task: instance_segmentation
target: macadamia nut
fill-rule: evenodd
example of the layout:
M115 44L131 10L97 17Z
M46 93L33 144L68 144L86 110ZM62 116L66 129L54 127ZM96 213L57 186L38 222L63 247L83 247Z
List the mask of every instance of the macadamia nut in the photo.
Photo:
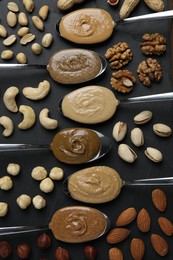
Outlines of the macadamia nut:
M32 200L32 202L35 208L37 209L41 209L45 207L46 205L46 200L40 195L36 195Z
M15 163L9 163L7 167L7 173L8 173L13 176L15 176L19 174L20 172L20 165Z
M10 177L8 176L4 176L0 178L0 189L2 190L6 190L6 191L11 189L13 187L13 183Z
M34 168L33 169L31 173L32 178L36 180L40 181L46 178L48 174L46 169L42 166L37 166Z
M0 217L3 217L7 215L8 209L8 204L4 202L0 202Z
M28 207L31 203L31 199L29 195L25 194L23 194L19 196L16 201L18 205L21 209L25 209L28 208Z
M62 168L58 167L53 167L50 172L49 177L54 180L61 180L64 176L64 172Z
M48 193L52 192L54 188L54 184L52 180L50 180L52 179L48 177L46 178L40 182L40 190L46 193Z

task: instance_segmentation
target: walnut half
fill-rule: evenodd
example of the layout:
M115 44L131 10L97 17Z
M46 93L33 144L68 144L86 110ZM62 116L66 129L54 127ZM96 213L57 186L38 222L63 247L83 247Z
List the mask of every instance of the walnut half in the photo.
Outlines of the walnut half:
M133 55L131 50L126 42L120 42L115 45L114 45L107 50L104 56L109 62L111 68L114 69L119 69L125 65L127 65L132 59Z
M143 84L143 85L147 86L151 86L151 84L154 80L158 82L162 79L162 68L160 64L158 63L156 59L149 58L147 59L142 61L139 65L137 69L137 72L140 80Z
M134 83L135 85L136 80L135 76L128 70L119 70L117 71L112 73L111 82L110 82L112 87L116 90L122 93L129 93L133 88Z
M146 55L155 55L159 56L163 54L166 50L166 40L165 36L162 35L158 33L151 34L145 33L142 38L143 40L144 41L140 44L142 53Z

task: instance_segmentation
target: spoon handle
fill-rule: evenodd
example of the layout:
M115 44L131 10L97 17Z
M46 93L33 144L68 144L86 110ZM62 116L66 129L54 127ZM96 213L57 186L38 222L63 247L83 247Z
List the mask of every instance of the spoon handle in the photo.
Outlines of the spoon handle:
M145 20L153 20L164 19L168 19L173 17L173 10L167 10L169 11L165 11L154 13L146 14L138 16L127 18L126 18L122 20L117 21L116 23L118 24L122 24L134 22Z
M50 146L47 144L0 144L0 152L5 151L13 151L26 150L30 151L28 150L37 150L46 149L44 150L50 149Z
M11 63L13 64L0 63L0 69L6 69L4 70L15 69L46 69L47 65L31 64L21 64Z
M42 226L21 226L5 227L1 227L0 230L0 236L5 235L15 234L22 233L32 232L36 231L45 230L49 229L49 226L48 225L44 225Z
M140 179L136 180L128 181L125 182L125 185L132 186L147 185L147 186L156 185L164 185L162 186L166 185L164 186L169 185L167 186L172 185L173 185L173 177L165 177L161 178L156 178Z
M167 93L155 94L151 95L136 97L129 98L123 99L120 100L120 104L137 103L147 102L151 102L164 101L173 100L173 92L169 92Z

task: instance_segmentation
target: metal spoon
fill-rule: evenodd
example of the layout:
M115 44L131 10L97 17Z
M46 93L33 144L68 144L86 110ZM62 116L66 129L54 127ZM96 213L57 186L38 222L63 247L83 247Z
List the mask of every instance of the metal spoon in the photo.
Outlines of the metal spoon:
M47 150L51 150L51 145L47 144L0 144L0 152L4 152L4 151L8 152L15 151L23 151L21 150L30 151ZM111 148L111 142L109 138L101 133L97 131L93 130L92 131L96 132L96 133L100 139L100 149L97 155L93 158L86 162L85 163L91 162L95 160L99 159L107 154ZM77 161L76 164L78 164ZM80 157L80 154L79 155ZM81 165L81 162L80 163Z
M82 206L68 206L70 207L65 207L58 210L54 213L49 224L44 225L32 226L23 226L1 227L0 230L0 236L25 233L32 232L43 230L41 231L50 229L57 240L58 240L70 243L77 243L86 242L97 239L98 238L102 236L108 232L111 226L111 222L107 215L106 215L102 212L94 208ZM90 222L86 220L87 210L88 211L92 212L93 211L104 220L104 224L103 229L96 233L93 232L93 235L87 238L85 234L86 232L84 232L79 236L74 236L73 234L73 232L81 231L76 229L80 226L80 229L82 229L82 223L87 227L87 233L88 233L88 229L93 229L93 222ZM66 233L68 228L68 233L70 233L73 235L70 235L75 237L73 239L73 240L69 238L69 240L64 240L64 234L58 234L57 231L58 222L61 221L62 223L62 217L61 219L57 217L57 224L56 228L52 226L54 222L56 214L61 211L65 210L71 212L79 211L81 210L80 214L82 214L82 212L86 213L85 217L81 221L81 216L79 216L79 219L77 214L74 215L74 221L73 219L73 215L69 213L69 218L68 216L64 218L63 225L67 228L63 228ZM64 222L68 219L67 223ZM71 228L68 227L71 226Z

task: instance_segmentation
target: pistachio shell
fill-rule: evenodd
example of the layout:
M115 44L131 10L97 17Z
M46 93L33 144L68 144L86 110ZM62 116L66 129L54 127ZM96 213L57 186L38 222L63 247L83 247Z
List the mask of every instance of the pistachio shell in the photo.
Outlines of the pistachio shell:
M167 125L162 123L158 123L153 125L153 130L155 134L161 137L169 137L172 133L172 129Z
M163 160L163 156L161 152L157 149L152 147L147 147L147 148L144 152L147 157L154 162L155 162L157 163L162 161Z
M126 144L123 143L119 145L118 150L118 154L120 157L120 158L129 163L133 163L137 158L137 154Z
M120 122L118 122L114 125L112 134L114 139L118 142L122 141L124 138L127 132L127 124L124 122L118 121Z
M148 122L152 119L152 112L148 110L145 110L141 112L134 117L134 120L135 124L144 124Z
M132 143L136 146L138 147L143 145L144 143L144 138L143 131L139 128L137 127L131 130L131 135L130 135Z

